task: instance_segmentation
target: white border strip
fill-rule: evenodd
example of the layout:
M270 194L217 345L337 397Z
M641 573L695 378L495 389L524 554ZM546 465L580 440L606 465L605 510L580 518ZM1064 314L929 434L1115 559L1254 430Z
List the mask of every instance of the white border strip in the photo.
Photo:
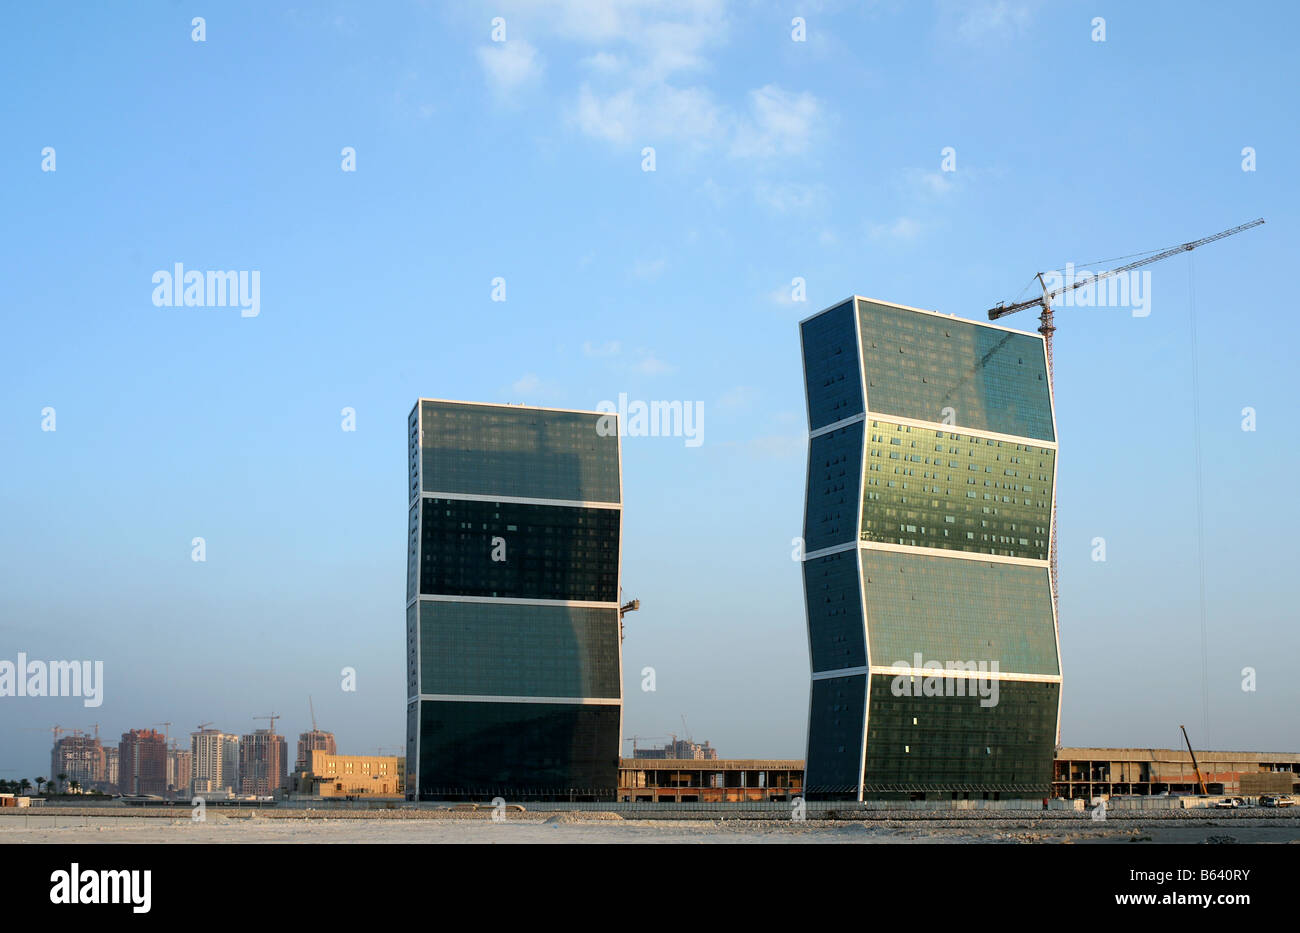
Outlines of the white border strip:
M620 698L560 697L507 696L495 695L459 695L437 694L419 694L418 701L449 702L516 703L544 704L593 705L622 705Z
M808 561L838 553L853 550L857 546L856 542L851 541L846 543L816 550L805 554L803 560Z
M890 551L913 555L983 561L1046 568L1050 568L1050 561L1046 559L1037 559L1013 557L976 552L954 550L943 548L934 548L869 541L859 541L859 548L867 550Z
M1017 681L1049 683L1061 683L1061 675L1051 675L996 671L944 670L920 668L910 668L872 665L869 672L873 675L907 676L913 678L923 678L940 677L946 679Z
M869 674L870 670L867 666L860 666L858 667L815 672L811 675L814 681Z
M991 439L1029 446L1038 446L1055 451L1059 450L1057 441L1024 436L1011 435L958 425L953 425L869 411L865 414L870 420L915 427L939 432L970 436L985 439Z
M473 406L497 408L515 411L526 410L549 412L558 412L600 416L618 413L589 410L562 408L509 403L496 403L460 400L424 397L420 397L417 401L417 406L423 402L430 402L460 406Z
M517 504L531 504L535 505L620 510L623 506L618 502L593 502L585 501L496 495L469 494L446 492L435 492L423 491L420 498L432 498L484 502L495 502Z
M964 679L1061 683L1061 675L1051 675L993 671L945 670L918 668L897 668L890 666L872 665L816 672L812 674L812 679L816 681L866 675L906 676L914 678L924 678L935 677Z
M816 429L809 433L810 440L820 436L865 420L867 416L864 412L852 416Z
M509 604L529 606L564 606L586 608L609 609L617 610L620 606L617 601L612 602L569 600L559 600L507 597L485 597L438 594L420 594L419 600L423 601L491 604Z

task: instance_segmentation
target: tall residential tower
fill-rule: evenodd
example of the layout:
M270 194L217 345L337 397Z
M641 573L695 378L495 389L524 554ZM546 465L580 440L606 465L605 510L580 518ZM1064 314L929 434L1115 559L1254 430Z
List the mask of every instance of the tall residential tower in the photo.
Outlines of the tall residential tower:
M616 414L420 399L408 418L409 502L407 621L408 676L407 787L411 799L503 798L615 798L621 724L621 651L618 614L621 522L621 462Z
M801 322L810 439L804 529L803 570L812 676L806 778L809 797L860 799L873 796L966 797L1037 797L1048 795L1059 720L1061 668L1048 562L1057 447L1044 344L1040 336L854 296Z

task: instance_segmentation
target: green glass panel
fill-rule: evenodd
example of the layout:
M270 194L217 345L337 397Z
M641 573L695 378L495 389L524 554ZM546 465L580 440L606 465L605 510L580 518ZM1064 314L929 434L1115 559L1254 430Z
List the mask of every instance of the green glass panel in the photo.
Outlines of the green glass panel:
M619 441L612 417L594 413L551 411L516 407L425 401L420 403L422 432L421 482L424 492L557 499L592 502L620 502L619 469Z
M979 696L897 696L890 675L872 675L864 784L867 792L989 790L1007 795L1046 796L1051 782L1059 692L1059 684L1016 681L1001 681L996 705L983 707Z
M421 692L425 694L620 698L618 610L555 605L529 605L425 600L420 603Z
M867 379L867 411L1051 441L1055 440L1044 344L1039 336L1016 333L956 318L904 309L862 300L858 301L863 369Z
M904 553L861 548L871 664L875 666L913 665L918 653L924 662L994 664L1001 673L1059 674L1048 567Z
M860 536L861 540L1044 560L1048 557L1055 450L1033 444L985 438L875 419L868 421L867 456Z

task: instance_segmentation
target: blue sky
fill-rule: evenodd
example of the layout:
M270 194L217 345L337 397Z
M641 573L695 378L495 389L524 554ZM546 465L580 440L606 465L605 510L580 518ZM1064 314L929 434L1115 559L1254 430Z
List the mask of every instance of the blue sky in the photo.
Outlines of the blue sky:
M74 699L0 698L0 777L35 776L49 765L45 726L120 732L169 720L176 735L204 720L240 732L274 710L290 735L308 727L307 696L349 753L400 745L404 731L405 419L417 396L589 408L616 397L703 402L704 444L688 448L680 437L625 439L624 587L644 608L627 620L625 737L690 732L731 756L802 757L809 663L793 537L800 533L806 441L796 321L853 293L972 318L1021 290L1035 272L1173 245L1264 215L1268 225L1152 267L1151 315L1075 307L1058 314L1057 395L1065 744L1175 746L1184 721L1200 747L1295 750L1300 683L1288 667L1300 654L1292 592L1296 386L1292 314L1275 293L1296 254L1294 7L1281 3L1232 12L1191 4L610 2L558 0L534 3L130 4L8 9L3 51L0 266L5 295L0 363L0 504L0 655L105 661L105 704L92 711ZM258 270L261 312L154 306L152 275L179 262L192 270ZM1210 719L1202 726L1190 309L1194 293L1203 469ZM357 669L357 692L339 690L342 667ZM657 669L657 691L640 691L642 667ZM193 537L206 538L207 561L191 561ZM192 41L192 17L206 17L206 41ZM342 408L356 409L356 432L341 431ZM1257 410L1257 431L1241 430L1242 408ZM341 171L343 147L356 149L356 172ZM1257 690L1242 691L1242 668L1257 669ZM1107 539L1107 561L1090 559L1096 536ZM793 278L806 280L807 301L791 301ZM505 18L506 42L492 42L493 17ZM792 41L793 17L806 19L806 42ZM56 409L57 431L40 430L45 407ZM506 280L506 301L491 301L493 278ZM42 172L43 149L54 147L56 171ZM1005 322L1032 330L1032 311Z

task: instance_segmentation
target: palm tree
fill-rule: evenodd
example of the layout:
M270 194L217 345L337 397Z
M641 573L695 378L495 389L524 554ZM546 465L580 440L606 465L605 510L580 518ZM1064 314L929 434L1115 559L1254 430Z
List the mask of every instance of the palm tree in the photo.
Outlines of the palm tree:
M41 794L41 786L48 783L48 778L40 776L35 778L37 790L37 794Z
M32 786L31 781L27 778L22 778L19 782L19 793L25 795L27 790Z
M68 776L66 773L61 773L57 775L57 779L60 784L66 781ZM56 783L56 792L60 792L58 790L58 786Z
M74 779L70 783L70 788L73 793L77 793L81 786L79 781Z

